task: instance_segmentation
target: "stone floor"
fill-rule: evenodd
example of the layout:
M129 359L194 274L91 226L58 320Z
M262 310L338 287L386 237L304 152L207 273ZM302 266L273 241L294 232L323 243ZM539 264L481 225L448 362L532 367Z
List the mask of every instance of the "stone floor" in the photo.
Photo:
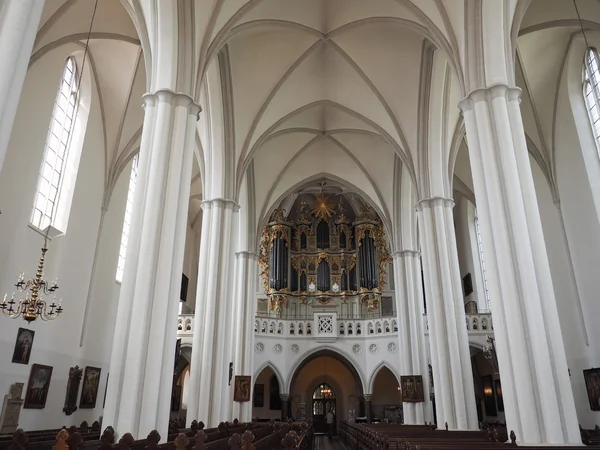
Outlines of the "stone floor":
M335 437L331 440L326 435L315 436L314 450L348 450L339 439Z

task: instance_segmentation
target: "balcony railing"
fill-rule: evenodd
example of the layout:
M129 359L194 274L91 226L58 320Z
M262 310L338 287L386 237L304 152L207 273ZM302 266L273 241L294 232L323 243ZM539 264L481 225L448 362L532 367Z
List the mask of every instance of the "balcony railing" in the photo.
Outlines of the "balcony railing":
M336 334L337 338L348 337L356 337L396 335L398 331L398 321L396 317L364 318L347 318L343 316L336 316ZM287 319L271 318L256 316L254 326L254 331L256 335L292 336L296 338L310 338L315 337L315 317ZM491 313L466 314L466 327L470 337L483 337L493 334L493 325ZM194 320L194 314L183 314L178 317L178 337L189 337L193 336ZM424 315L424 333L429 335L429 327L427 315Z
M336 337L341 338L346 337L392 335L397 335L398 329L398 323L396 318L387 317L367 320L365 319L348 319L336 317ZM279 319L256 317L254 329L256 335L270 335L300 338L310 338L315 337L316 318L312 318L308 320L290 319Z
M480 313L466 314L466 326L469 336L480 336L493 335L493 325L491 313L487 312L482 312ZM425 334L429 334L429 325L426 313L424 316L424 324Z
M194 321L194 314L183 314L179 315L178 322L178 337L190 337L193 335Z

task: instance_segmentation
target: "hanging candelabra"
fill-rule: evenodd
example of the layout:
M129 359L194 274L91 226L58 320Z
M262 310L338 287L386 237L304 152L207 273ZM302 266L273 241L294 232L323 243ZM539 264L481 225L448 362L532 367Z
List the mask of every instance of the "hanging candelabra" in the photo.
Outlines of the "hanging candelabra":
M43 297L43 295L50 295L55 293L59 288L57 279L49 284L44 278L44 267L45 255L47 251L47 239L45 239L35 277L25 282L25 274L21 273L18 278L15 286L18 292L24 292L26 296L15 302L15 292L8 302L6 293L0 305L0 309L5 316L14 319L21 317L27 322L31 322L39 318L45 321L55 319L63 312L62 303L62 298L57 305L55 294L50 304Z

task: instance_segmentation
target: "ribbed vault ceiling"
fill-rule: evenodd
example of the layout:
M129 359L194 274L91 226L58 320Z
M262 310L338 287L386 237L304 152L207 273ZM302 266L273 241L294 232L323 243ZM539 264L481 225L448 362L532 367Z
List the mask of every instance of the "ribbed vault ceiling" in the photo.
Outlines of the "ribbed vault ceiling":
M193 2L195 64L189 68L191 78L203 79L211 66L220 64L221 82L231 95L229 103L236 188L238 193L246 170L254 170L256 221L305 181L320 176L343 180L368 196L387 218L394 202L393 176L399 159L416 180L424 161L419 155L419 131L428 116L420 117L419 96L423 89L423 64L426 45L435 45L438 61L430 86L433 97L447 99L443 146L449 147L460 120L455 104L460 98L463 81L455 65L465 57L464 40L465 3L460 0L302 0L204 0ZM146 65L140 42L151 42L153 35L138 35L140 17L150 3L138 0L100 0L89 47L94 84L102 112L107 193L138 148L143 116L140 99L147 88ZM556 93L570 44L578 37L579 29L572 2L563 0L532 0L522 21L518 41L517 82L524 90L523 115L532 154L547 168L551 178ZM83 49L94 4L93 0L47 0L30 64L51 55L57 47L74 43ZM600 0L578 2L591 40L599 39ZM203 192L199 165L194 163L190 223L198 223ZM467 189L472 186L469 169L457 167L456 173ZM128 11L137 10L137 32ZM209 144L200 137L198 141L202 153ZM468 158L461 156L456 164L468 164ZM197 95L207 103L207 95Z

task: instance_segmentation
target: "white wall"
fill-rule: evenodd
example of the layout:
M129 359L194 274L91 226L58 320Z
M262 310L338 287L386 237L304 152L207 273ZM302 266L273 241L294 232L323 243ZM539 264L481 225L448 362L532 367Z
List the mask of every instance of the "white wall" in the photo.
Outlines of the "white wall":
M600 423L600 413L591 411L585 387L582 370L600 366L600 329L595 325L600 313L597 284L600 265L600 226L597 206L600 199L600 188L597 175L600 171L600 163L589 125L588 118L581 93L581 62L584 56L570 55L567 64L568 77L563 78L558 99L556 125L556 177L566 237L562 227L558 210L553 203L547 183L537 164L531 162L535 183L559 313L579 422L584 428L591 428ZM581 319L576 301L576 286L579 292L583 317L587 331L589 346L585 344ZM573 280L568 256L567 243L569 249L575 276Z
M89 120L77 178L67 234L50 242L45 274L47 279L59 278L60 289L57 294L63 297L64 314L54 322L37 321L28 326L22 319L16 320L0 317L0 396L4 395L15 382L27 383L33 362L53 366L54 370L45 409L23 409L19 426L25 429L43 429L94 421L100 417L113 332L114 306L118 288L114 280L119 239L122 223L127 183L121 179L113 195L113 204L106 217L97 268L98 277L87 344L80 348L79 342L98 231L104 185L104 156L102 127L97 95L93 89ZM0 178L0 276L0 293L12 293L17 275L24 270L29 277L33 275L40 255L43 238L28 226L39 171L56 91L65 60L72 52L80 50L76 45L65 45L51 52L32 67L27 76L7 155ZM69 417L62 412L69 369L73 365L101 367L102 373L95 410L79 410ZM36 332L29 365L10 363L18 327L30 328Z

